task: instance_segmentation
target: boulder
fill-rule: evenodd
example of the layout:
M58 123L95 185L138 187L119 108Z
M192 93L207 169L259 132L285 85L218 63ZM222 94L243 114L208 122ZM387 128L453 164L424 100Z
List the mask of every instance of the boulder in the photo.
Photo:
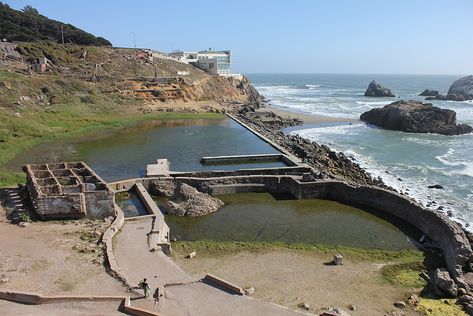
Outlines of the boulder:
M195 258L194 257L198 254L196 253L198 252L194 251L190 253L185 257L189 259Z
M463 275L464 282L465 281L471 289L472 287L473 289L473 272L468 272Z
M248 287L250 288L246 288L244 291L246 295L252 295L256 292L255 291L254 287Z
M150 193L154 195L168 197L172 197L176 189L176 183L171 179L162 179L155 181L151 182L149 189Z
M462 99L465 100L472 100L473 98L473 75L471 75L459 79L453 82L451 86L448 91L447 96L454 96L458 99L464 98Z
M225 204L220 200L205 193L200 192L192 186L182 183L177 186L170 201L167 202L164 207L165 211L170 215L181 216L188 216L193 217L205 215L216 211Z
M343 256L340 254L335 254L332 262L335 265L343 265Z
M433 283L435 287L435 291L438 296L443 297L456 297L458 292L458 288L454 281L450 276L449 272L444 268L439 268L434 272L433 279Z
M455 135L471 133L473 129L471 126L464 124L456 124L456 113L452 110L435 107L431 104L421 102L412 100L408 101L401 100L392 103L381 108L376 108L366 112L359 116L361 120L371 124L379 126L386 129L417 133L436 133L446 135Z
M365 92L364 96L375 97L395 97L395 96L391 91L391 90L381 86L373 80L369 85L366 91Z
M444 188L443 186L438 184L433 184L435 185L429 185L428 188L431 189L444 189Z
M420 96L437 97L441 95L439 92L439 91L427 89L426 89L421 93L418 95Z

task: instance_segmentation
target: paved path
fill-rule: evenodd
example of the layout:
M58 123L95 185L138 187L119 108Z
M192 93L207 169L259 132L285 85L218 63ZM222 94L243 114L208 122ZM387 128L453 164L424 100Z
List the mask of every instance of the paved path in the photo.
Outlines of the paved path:
M146 235L151 231L153 219L149 217L131 221L126 221L120 233L115 237L114 252L119 266L128 282L132 284L137 284L146 277L153 293L157 286L167 285L164 292L164 297L160 303L159 310L160 314L177 316L184 315L200 315L204 316L221 315L229 316L234 315L301 315L301 313L291 309L252 298L247 296L233 295L201 282L196 282L168 257L160 251L150 253ZM150 305L150 303L136 301L133 305L138 306ZM173 283L184 283L179 285L169 285Z

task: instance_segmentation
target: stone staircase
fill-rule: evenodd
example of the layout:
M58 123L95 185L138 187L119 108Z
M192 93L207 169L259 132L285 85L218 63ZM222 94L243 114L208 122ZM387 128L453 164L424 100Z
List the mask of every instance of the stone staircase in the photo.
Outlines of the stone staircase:
M28 207L29 203L26 188L16 188L12 189L6 189L6 202L7 207L11 210L10 217L11 222L19 222L23 221L21 214L26 214L29 218L30 214L30 208Z

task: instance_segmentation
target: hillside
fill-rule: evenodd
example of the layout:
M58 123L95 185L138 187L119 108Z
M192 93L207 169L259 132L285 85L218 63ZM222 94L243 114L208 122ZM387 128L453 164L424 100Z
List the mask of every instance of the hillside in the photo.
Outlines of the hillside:
M97 37L70 24L66 24L61 22L50 19L38 13L38 11L30 6L25 7L22 11L18 11L11 8L7 5L0 2L0 38L14 41L35 42L44 40L62 43L62 36L63 34L65 43L74 43L80 45L86 45L109 46L113 45L109 41L101 37Z
M212 112L235 111L245 104L254 103L259 96L247 79L239 80L211 75L190 65L151 56L149 51L108 47L84 46L41 41L12 44L8 43L0 43L0 185L16 183L21 180L23 175L2 170L2 165L21 151L35 144L92 130L120 126L143 119L160 118L166 112ZM29 70L29 61L45 56L49 60L47 71L38 73Z

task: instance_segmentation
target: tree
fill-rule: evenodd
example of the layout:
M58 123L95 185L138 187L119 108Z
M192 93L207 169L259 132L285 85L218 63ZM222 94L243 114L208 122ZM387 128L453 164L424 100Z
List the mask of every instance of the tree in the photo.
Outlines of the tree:
M38 10L34 8L30 5L26 5L22 10L23 12L28 13L35 14L39 14Z

